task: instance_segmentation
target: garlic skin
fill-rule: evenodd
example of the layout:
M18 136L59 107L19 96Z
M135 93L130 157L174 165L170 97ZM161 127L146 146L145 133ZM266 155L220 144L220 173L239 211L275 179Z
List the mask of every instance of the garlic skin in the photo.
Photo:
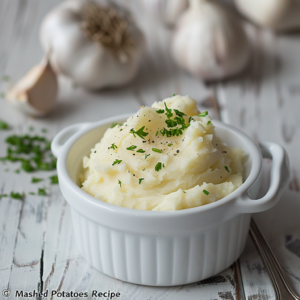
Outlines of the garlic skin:
M171 27L175 26L176 23L181 14L187 9L188 5L188 0L143 0L144 8L145 6L146 11L151 13L152 15L156 17L167 26Z
M261 26L269 28L276 31L287 31L300 28L300 0L239 0L234 0L236 6L241 13L255 23Z
M17 109L28 115L33 116L43 116L49 113L54 107L56 103L56 99L58 88L58 84L56 75L52 69L48 61L44 63L34 67L12 88L7 92L6 97L8 101L15 105Z
M41 43L46 53L50 52L50 62L56 73L65 75L73 80L73 82L88 89L100 89L106 87L113 87L123 85L131 81L138 71L139 64L145 49L145 39L142 33L131 20L126 20L128 24L127 31L133 42L133 47L129 50L128 57L126 53L118 53L118 58L111 50L99 43L92 40L86 33L83 28L85 4L94 2L75 0L69 0L58 6L45 17L42 23L40 31L40 37Z
M212 0L190 0L190 7L182 16L179 21L171 43L171 52L175 61L179 66L193 74L195 76L205 80L216 80L235 75L245 68L250 58L250 49L249 42L242 23L236 15L218 1Z

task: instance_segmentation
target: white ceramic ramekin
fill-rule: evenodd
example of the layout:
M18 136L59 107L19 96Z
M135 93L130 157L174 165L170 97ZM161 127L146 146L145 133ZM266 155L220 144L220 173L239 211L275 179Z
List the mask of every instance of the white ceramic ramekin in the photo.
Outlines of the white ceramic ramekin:
M71 206L74 230L77 241L81 254L93 267L110 276L132 283L157 286L168 286L192 283L214 275L228 267L239 257L243 250L248 232L251 213L260 212L271 208L278 200L289 178L288 158L282 147L276 144L268 142L260 142L260 148L248 137L240 131L228 125L214 120L216 132L222 139L226 143L233 147L241 147L247 156L245 163L245 181L242 186L231 194L214 203L194 208L171 212L145 211L131 209L115 206L94 198L80 189L78 179L82 163L82 157L90 153L90 149L100 140L105 130L115 122L121 122L127 119L128 115L124 115L93 123L85 123L69 126L57 134L52 143L52 151L58 159L57 168L60 187L63 195ZM262 156L273 159L270 187L266 195L262 199L254 200L261 184L260 175L262 164Z

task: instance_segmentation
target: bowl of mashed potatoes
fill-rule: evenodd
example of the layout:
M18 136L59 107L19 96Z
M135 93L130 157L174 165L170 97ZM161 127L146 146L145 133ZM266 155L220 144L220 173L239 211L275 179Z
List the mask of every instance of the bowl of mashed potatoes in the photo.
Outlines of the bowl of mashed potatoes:
M191 283L213 276L231 265L241 254L245 246L251 214L269 209L277 202L287 183L289 172L287 156L283 148L275 143L261 142L258 146L247 136L236 128L211 119L206 112L199 112L195 100L187 96L174 95L149 107L141 107L137 113L115 117L93 123L83 123L70 126L58 133L52 143L52 151L58 159L57 166L60 187L63 195L71 207L74 231L81 254L93 267L110 276L133 283L157 286L169 286ZM273 162L270 187L264 198L256 199L261 180L262 157L271 158Z

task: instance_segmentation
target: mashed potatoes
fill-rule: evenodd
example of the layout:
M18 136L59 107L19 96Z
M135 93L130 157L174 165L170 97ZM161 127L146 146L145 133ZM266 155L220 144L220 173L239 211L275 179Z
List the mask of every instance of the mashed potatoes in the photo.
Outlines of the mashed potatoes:
M243 153L241 149L235 149L223 144L221 140L215 136L214 127L206 112L200 114L196 105L196 101L188 96L175 95L160 102L156 102L150 107L143 107L122 125L118 125L107 130L100 142L95 145L89 157L83 157L84 172L81 177L82 189L94 197L112 204L129 208L144 210L157 210L161 211L185 209L199 206L216 201L231 193L242 184L242 176L243 170L242 159Z

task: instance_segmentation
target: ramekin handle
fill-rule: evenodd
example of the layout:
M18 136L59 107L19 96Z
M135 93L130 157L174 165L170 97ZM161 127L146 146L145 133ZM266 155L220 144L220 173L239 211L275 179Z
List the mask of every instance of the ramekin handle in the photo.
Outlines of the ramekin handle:
M79 131L83 129L91 123L76 123L78 124L71 125L58 132L52 141L51 145L51 149L53 154L56 158L59 156L60 151L63 146L71 136L72 136Z
M275 143L269 142L260 142L259 144L262 154L263 158L268 158L272 159L272 166L270 174L270 185L268 190L264 197L259 199L253 200L246 196L239 198L237 202L239 213L252 213L261 212L266 210L272 207L277 203L281 196L289 180L290 175L289 162L287 154L285 150L279 145Z

